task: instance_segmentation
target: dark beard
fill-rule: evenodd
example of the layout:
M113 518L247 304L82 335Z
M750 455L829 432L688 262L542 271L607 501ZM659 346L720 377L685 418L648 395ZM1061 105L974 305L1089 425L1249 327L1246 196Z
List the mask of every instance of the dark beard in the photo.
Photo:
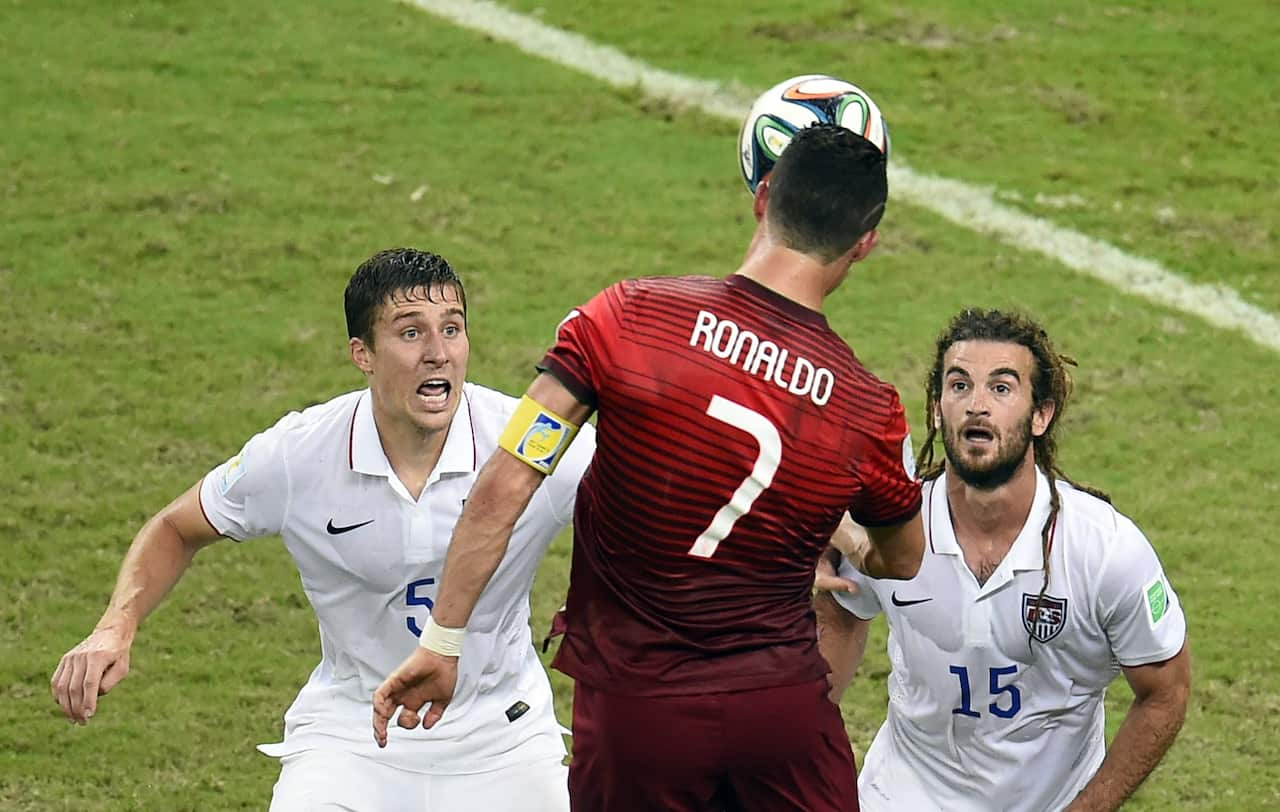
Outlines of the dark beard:
M979 490L994 490L1008 482L1020 469L1025 460L1027 449L1032 442L1031 419L1029 414L1025 421L1017 427L1009 448L1001 448L1001 453L993 460L981 467L967 465L960 458L957 446L957 438L951 428L945 425L942 431L948 472L955 475L966 484Z

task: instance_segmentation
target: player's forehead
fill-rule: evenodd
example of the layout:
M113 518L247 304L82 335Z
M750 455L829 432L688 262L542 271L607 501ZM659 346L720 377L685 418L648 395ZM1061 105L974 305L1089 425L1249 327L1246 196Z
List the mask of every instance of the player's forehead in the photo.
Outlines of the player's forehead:
M974 379L986 378L1010 370L1016 371L1021 380L1029 380L1034 368L1034 356L1029 348L1016 342L989 340L964 340L953 343L945 352L943 360L943 375L965 374Z
M377 322L384 324L392 324L403 321L418 319L432 322L465 317L465 303L457 286L450 283L434 284L400 289L388 295L380 305Z

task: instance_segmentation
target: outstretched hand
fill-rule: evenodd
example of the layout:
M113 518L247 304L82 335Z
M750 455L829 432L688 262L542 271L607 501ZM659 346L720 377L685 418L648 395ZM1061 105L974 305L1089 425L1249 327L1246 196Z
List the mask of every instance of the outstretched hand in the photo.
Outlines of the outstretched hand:
M424 729L430 729L440 720L453 696L457 680L457 658L443 656L420 646L380 685L373 697L373 725L375 740L379 747L386 747L388 724L397 707L401 709L397 717L397 726L410 730L421 724ZM422 709L429 704L425 715L421 714Z

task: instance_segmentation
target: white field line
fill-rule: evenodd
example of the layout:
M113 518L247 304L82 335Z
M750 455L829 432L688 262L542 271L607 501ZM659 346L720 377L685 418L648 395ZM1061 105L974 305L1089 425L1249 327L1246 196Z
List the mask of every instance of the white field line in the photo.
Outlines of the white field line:
M1019 211L997 201L992 190L950 179L918 173L895 158L889 170L893 197L937 213L948 220L1021 249L1036 252L1123 291L1189 314L1220 328L1242 333L1263 347L1280 352L1280 317L1249 303L1230 287L1191 282L1150 259L1135 256L1107 243ZM738 123L756 95L741 87L697 79L652 67L613 48L598 44L576 34L551 27L486 0L401 0L406 3L465 28L481 32L530 54L576 70L614 86L631 88L678 107L691 107Z

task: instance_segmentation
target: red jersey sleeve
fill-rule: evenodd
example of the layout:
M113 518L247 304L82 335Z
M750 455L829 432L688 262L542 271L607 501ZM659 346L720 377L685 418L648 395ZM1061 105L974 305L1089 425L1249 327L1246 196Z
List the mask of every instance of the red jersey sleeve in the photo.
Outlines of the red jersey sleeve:
M623 307L627 294L626 281L614 285L598 294L585 304L571 311L558 327L556 343L537 366L537 370L552 374L584 404L594 409L598 406L600 394L608 383L607 371L613 347L619 336Z
M855 521L864 526L887 526L905 522L919 512L921 505L921 488L914 476L909 430L904 408L896 391L889 387L892 397L887 421L881 431L874 435L869 435L859 460L858 471L862 486L856 498L849 506L849 513Z

